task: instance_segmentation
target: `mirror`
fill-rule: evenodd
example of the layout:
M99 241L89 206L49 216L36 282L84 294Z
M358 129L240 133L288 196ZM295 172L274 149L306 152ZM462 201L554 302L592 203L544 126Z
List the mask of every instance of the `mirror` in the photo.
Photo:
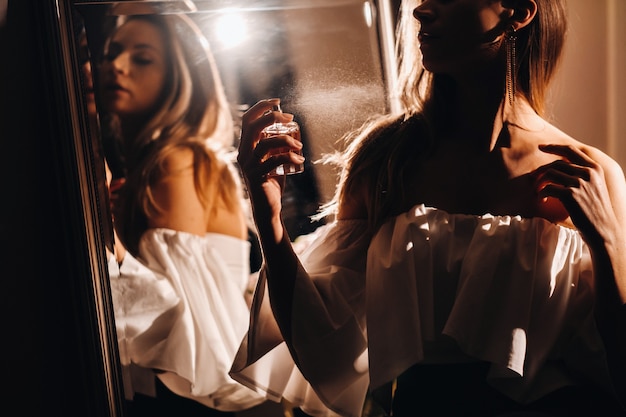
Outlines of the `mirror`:
M96 81L106 38L118 16L149 13L167 14L184 13L194 21L208 41L217 65L234 118L235 126L233 137L236 146L238 119L246 109L263 98L280 97L283 110L293 114L300 127L306 160L304 173L288 177L283 200L284 222L292 239L311 232L321 224L310 219L322 203L329 201L335 190L336 174L329 166L314 163L325 154L336 149L344 134L359 126L372 114L388 112L394 105L388 95L389 86L393 81L393 34L396 5L389 1L335 0L203 1L87 1L75 0L76 28L84 27L87 48L83 56L88 56ZM94 168L99 186L105 183L102 161L104 154L114 177L123 175L115 148L101 131L106 114L100 111L100 123L91 123L89 136L94 148ZM107 246L111 249L113 236L106 190L99 190ZM91 80L84 79L83 86L86 93ZM95 88L97 109L102 109Z

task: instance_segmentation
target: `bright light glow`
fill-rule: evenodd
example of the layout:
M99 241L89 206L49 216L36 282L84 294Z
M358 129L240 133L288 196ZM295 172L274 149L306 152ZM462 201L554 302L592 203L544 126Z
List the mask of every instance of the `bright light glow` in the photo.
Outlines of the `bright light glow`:
M363 6L363 10L365 18L366 23L368 27L372 27L373 19L373 13L371 4L369 1L365 1Z
M231 11L227 11L217 19L216 24L214 29L218 40L223 46L229 48L237 46L246 40L248 34L245 20L242 17L235 9Z

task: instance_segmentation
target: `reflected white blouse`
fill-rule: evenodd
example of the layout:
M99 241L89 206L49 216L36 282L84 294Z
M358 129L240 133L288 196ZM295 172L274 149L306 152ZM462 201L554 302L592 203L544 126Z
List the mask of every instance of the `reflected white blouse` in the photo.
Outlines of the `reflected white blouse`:
M492 386L517 401L529 402L572 382L562 370L552 365L557 358L600 384L608 382L604 349L592 316L594 298L592 265L588 249L577 231L556 225L540 218L526 219L508 216L450 214L437 209L419 205L384 224L373 238L367 235L364 221L337 221L321 228L311 236L312 242L300 255L303 269L297 273L292 311L292 346L287 347L281 338L267 302L264 272L261 277L253 305L251 326L234 362L231 374L235 379L275 400L284 397L313 415L332 415L325 406L344 416L360 416L368 387L375 388L393 379L414 364L485 361L491 364L488 380Z
M225 235L210 233L202 236L162 228L148 230L141 238L140 245L141 263L127 254L117 276L111 274L112 294L122 365L132 364L157 370L157 375L167 387L176 393L222 411L236 411L251 407L263 401L263 397L233 380L228 374L239 345L248 328L249 312L244 296L250 278L249 261L250 242Z

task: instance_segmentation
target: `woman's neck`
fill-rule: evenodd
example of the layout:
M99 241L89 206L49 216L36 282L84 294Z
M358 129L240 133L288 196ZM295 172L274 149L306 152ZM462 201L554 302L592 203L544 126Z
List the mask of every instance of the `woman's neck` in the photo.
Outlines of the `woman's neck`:
M125 141L134 141L139 135L144 126L140 123L134 120L120 119L120 128L122 136Z
M134 147L137 145L141 145L138 141L145 141L145 138L141 137L146 133L145 131L151 121L151 117L147 115L135 115L132 117L119 117L119 124L120 132L126 147Z
M484 72L477 75L457 77L453 81L455 87L450 97L446 98L450 101L445 105L447 112L442 125L446 132L445 136L459 140L474 140L478 149L493 149L494 145L492 138L494 129L494 123L501 108L502 100L504 93L504 79L491 72Z

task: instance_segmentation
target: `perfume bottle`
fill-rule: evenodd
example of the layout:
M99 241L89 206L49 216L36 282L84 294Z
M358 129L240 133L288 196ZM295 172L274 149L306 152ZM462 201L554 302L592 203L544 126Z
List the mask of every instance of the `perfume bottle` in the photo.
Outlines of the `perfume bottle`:
M262 130L263 139L278 135L288 135L292 137L296 140L301 141L300 130L298 123L292 120L291 122L285 123L276 122ZM304 171L304 163L297 164L289 162L278 166L267 174L271 176L278 176L296 174ZM267 156L280 155L289 152L293 152L302 155L302 151L300 150L296 151L288 147L283 147L272 150ZM271 111L277 111L282 112L280 105L274 105Z

